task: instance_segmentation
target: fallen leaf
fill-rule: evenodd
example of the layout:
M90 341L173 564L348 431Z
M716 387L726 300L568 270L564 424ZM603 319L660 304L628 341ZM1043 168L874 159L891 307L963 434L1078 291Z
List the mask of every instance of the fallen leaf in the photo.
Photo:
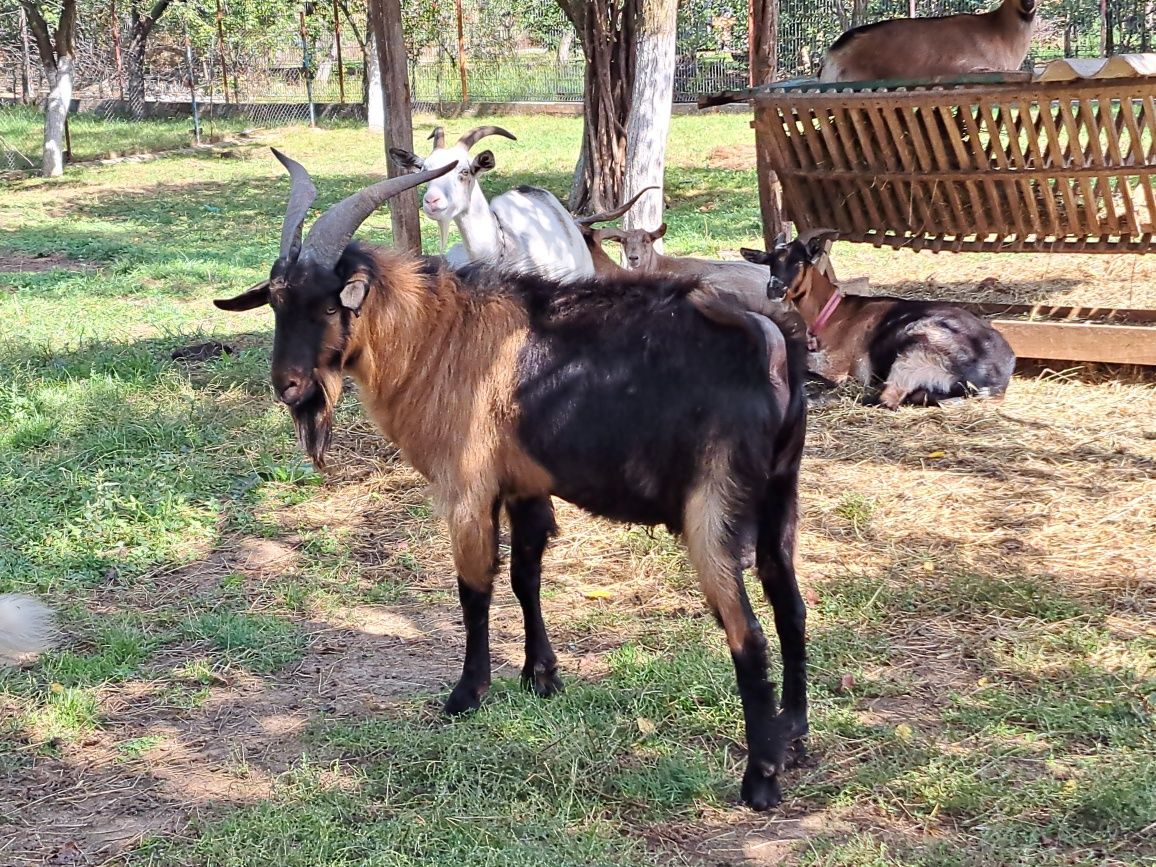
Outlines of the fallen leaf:
M935 459L942 458L946 456L946 452L940 450L931 452L926 457L930 459Z
M935 571L935 565L933 561L928 560L923 562L922 566L923 572L931 573Z
M895 727L895 733L898 739L905 742L910 742L914 735L914 731L911 726L905 723L901 723Z
M839 685L839 691L844 693L848 692L856 686L856 680L853 674L847 673L841 677Z
M656 730L656 726L654 722L646 718L640 717L636 721L637 727L642 734L648 736L654 734Z
M818 606L820 602L820 595L814 590L807 587L802 594L807 605L812 606Z
M612 598L612 594L609 590L601 589L589 589L583 592L586 599L594 600L607 599Z

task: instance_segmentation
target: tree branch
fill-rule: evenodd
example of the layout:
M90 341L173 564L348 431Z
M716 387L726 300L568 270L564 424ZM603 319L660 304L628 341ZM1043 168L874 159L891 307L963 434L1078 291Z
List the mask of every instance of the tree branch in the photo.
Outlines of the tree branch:
M149 12L142 16L139 11L136 3L132 3L131 16L133 21L132 30L132 38L143 42L148 36L156 22L163 14L170 4L172 0L156 0Z
M19 0L21 7L25 10L28 20L28 25L33 35L43 67L56 68L56 56L52 44L50 29L37 4L31 0Z
M74 52L74 39L77 7L76 0L64 0L59 21L56 32L56 57L71 57Z

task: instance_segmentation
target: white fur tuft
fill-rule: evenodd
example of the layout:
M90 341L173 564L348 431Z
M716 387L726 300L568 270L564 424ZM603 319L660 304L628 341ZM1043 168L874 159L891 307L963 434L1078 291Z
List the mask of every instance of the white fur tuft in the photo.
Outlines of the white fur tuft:
M42 652L50 647L56 636L56 627L53 612L45 605L32 597L20 594L0 594L0 664L14 664L24 655Z

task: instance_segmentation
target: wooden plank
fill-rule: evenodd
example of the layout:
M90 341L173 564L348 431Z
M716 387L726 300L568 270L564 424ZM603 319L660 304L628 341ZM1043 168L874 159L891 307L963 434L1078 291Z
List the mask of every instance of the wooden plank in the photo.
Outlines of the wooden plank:
M1008 341L1018 358L1111 363L1156 366L1156 328L1138 326L1074 323L1044 322L997 318L991 323Z

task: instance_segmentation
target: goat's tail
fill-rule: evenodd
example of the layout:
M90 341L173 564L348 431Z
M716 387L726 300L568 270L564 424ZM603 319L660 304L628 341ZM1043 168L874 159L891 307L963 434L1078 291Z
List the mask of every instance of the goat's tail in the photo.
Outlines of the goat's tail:
M52 610L38 600L26 595L11 593L0 595L0 665L16 663L21 656L47 650L52 644L57 634L55 619Z

